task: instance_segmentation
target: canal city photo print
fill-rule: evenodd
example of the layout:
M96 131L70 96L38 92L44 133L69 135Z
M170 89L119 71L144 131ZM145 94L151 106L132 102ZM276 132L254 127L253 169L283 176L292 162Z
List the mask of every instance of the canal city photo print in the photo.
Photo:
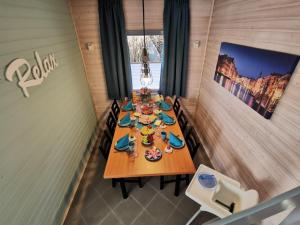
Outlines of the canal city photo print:
M222 42L215 72L214 80L254 110L267 119L270 119L299 61L299 56L290 54L255 48L234 44Z

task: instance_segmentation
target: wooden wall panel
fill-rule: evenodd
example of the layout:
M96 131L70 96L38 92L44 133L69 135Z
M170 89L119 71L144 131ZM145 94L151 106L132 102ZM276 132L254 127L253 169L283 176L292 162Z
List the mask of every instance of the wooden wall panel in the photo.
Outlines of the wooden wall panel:
M201 76L202 67L204 62L205 51L205 47L208 33L208 28L211 11L212 5L213 0L191 0L190 3L191 25L190 30L190 47L189 52L188 71L187 94L186 98L183 98L182 101L189 114L193 115L195 111L197 99L199 92L200 85L202 77ZM199 40L200 42L200 48L193 48L193 42Z
M151 30L162 30L163 28L163 15L164 1L162 0L146 0L144 1L145 9L145 25L146 29ZM126 24L126 29L129 30L141 30L143 29L142 16L142 1L140 0L124 0L123 2L124 12Z
M88 144L89 140L96 125L96 119L91 98L85 76L84 67L68 7L65 1L57 0L47 0L43 1L1 0L0 5L0 104L0 224L7 225L52 225L61 219L60 209L64 208L66 203L64 201L73 178L77 171ZM26 99L17 84L17 76L14 76L14 82L9 82L4 78L5 66L15 58L25 58L33 67L36 63L32 54L36 49L42 58L53 51L59 65L55 70L51 72L41 85L28 88L31 97Z
M200 87L200 95L196 114L198 131L201 135L207 151L215 167L222 172L240 181L248 188L254 188L258 190L262 199L266 199L300 185L300 155L299 151L300 137L300 94L299 90L300 82L300 66L298 66L270 121L265 119L213 80L217 59L221 42L228 42L300 55L300 2L295 0L262 1L256 0L249 1L237 0L216 0L214 8L206 55L202 81Z
M108 99L107 94L106 84L102 56L102 52L100 38L100 31L98 9L98 0L68 0L70 7L78 38L81 50L85 65L86 74L92 96L93 101L96 114L98 119L101 119L101 117L105 112L110 102ZM94 46L94 50L88 51L86 45L88 42L92 42Z

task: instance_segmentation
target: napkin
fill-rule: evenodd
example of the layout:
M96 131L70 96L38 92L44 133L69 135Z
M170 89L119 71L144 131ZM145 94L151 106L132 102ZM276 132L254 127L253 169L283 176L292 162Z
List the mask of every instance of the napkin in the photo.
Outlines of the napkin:
M170 110L171 109L171 105L165 102L166 101L161 101L160 106L163 110Z
M131 121L130 117L130 113L128 113L120 120L119 124L120 122L120 125L125 125L130 123Z
M170 145L174 146L175 147L180 147L182 144L182 140L175 135L171 132L170 131L169 140Z
M126 135L122 137L117 141L116 148L119 149L125 148L125 147L129 145L129 134L126 134Z
M161 115L161 119L166 123L173 123L174 121L174 119L166 114L164 113L159 114Z
M132 105L132 101L130 101L126 104L128 105L123 106L123 108L125 111L129 111L132 110L133 106Z

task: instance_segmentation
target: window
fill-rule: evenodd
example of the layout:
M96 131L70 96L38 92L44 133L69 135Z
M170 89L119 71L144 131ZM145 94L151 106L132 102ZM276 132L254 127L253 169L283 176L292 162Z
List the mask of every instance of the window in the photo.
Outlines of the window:
M148 87L155 90L159 89L160 76L161 72L161 64L163 56L162 57L163 47L163 36L161 31L149 32L149 30L146 34L146 45L149 57L149 61L151 73L153 77L153 83ZM129 32L127 37L129 48L130 59L132 76L132 81L133 89L136 90L141 88L140 78L141 64L141 57L143 45L143 31L138 31L136 32Z

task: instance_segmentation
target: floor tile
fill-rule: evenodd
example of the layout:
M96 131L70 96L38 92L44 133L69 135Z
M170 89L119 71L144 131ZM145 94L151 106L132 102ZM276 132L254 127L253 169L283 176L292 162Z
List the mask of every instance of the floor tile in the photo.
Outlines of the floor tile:
M185 216L190 217L200 208L200 205L195 202L186 196L183 196L177 207Z
M93 157L89 162L84 175L69 211L64 225L169 225L184 224L193 214L198 209L198 205L188 198L184 193L186 187L183 181L179 198L174 196L175 183L166 184L164 190L159 190L159 177L149 177L143 178L144 187L140 189L136 183L126 184L129 194L129 198L124 200L121 193L120 185L118 183L116 188L112 188L111 184L111 180L102 179L106 161L103 159L98 159L99 155L96 151ZM192 225L199 225L215 217L208 213L202 212L195 220Z
M204 223L216 218L216 216L207 212L201 212L195 219L192 223L191 225L202 225Z
M120 223L116 216L111 212L99 225L122 225L124 224Z
M150 185L146 184L142 187L144 188L134 188L130 194L141 204L145 207L155 195L156 193L156 192Z
M106 190L107 192L107 190L112 188L112 180L110 179L103 179L103 178L99 176L100 177L95 178L95 181L93 182L93 186L96 191L101 195L103 195Z
M143 209L132 197L128 197L128 198L122 201L114 210L114 211L119 218L127 225L131 224L134 219L138 216Z
M168 215L174 210L174 205L173 205L167 200L159 194L155 196L155 197L151 202L149 206L146 209L157 222L159 222L159 224L163 224L167 219Z
M169 217L166 222L165 225L182 225L186 224L187 220L188 222L188 217L184 216L180 211L176 209Z
M78 205L78 204L81 205L81 208L85 208L86 207L93 202L96 198L100 196L96 190L92 187L87 187L83 185L79 187L76 195L75 196L74 202Z
M163 190L159 190L161 194L162 194L168 198L173 204L177 205L184 195L185 189L185 182L183 182L181 184L180 192L179 196L175 196L174 194L175 190L175 182L171 182L173 183L165 184L165 185ZM165 178L168 179L174 179L174 177L172 178ZM184 183L184 185L182 184Z
M102 195L102 196L105 201L111 208L115 208L115 207L119 202L123 200L121 190L119 185L118 185L114 188L112 187L104 192Z
M143 178L144 181L154 189L158 191L159 191L160 185L160 178L158 177L146 177L148 178Z
M110 212L110 210L107 206L103 199L100 197L98 197L95 201L85 208L83 209L81 214L84 220L87 224L88 225L98 225L103 218Z
M155 218L151 218L153 217L146 211L144 211L135 221L133 224L134 225L158 225L160 224L153 219Z

